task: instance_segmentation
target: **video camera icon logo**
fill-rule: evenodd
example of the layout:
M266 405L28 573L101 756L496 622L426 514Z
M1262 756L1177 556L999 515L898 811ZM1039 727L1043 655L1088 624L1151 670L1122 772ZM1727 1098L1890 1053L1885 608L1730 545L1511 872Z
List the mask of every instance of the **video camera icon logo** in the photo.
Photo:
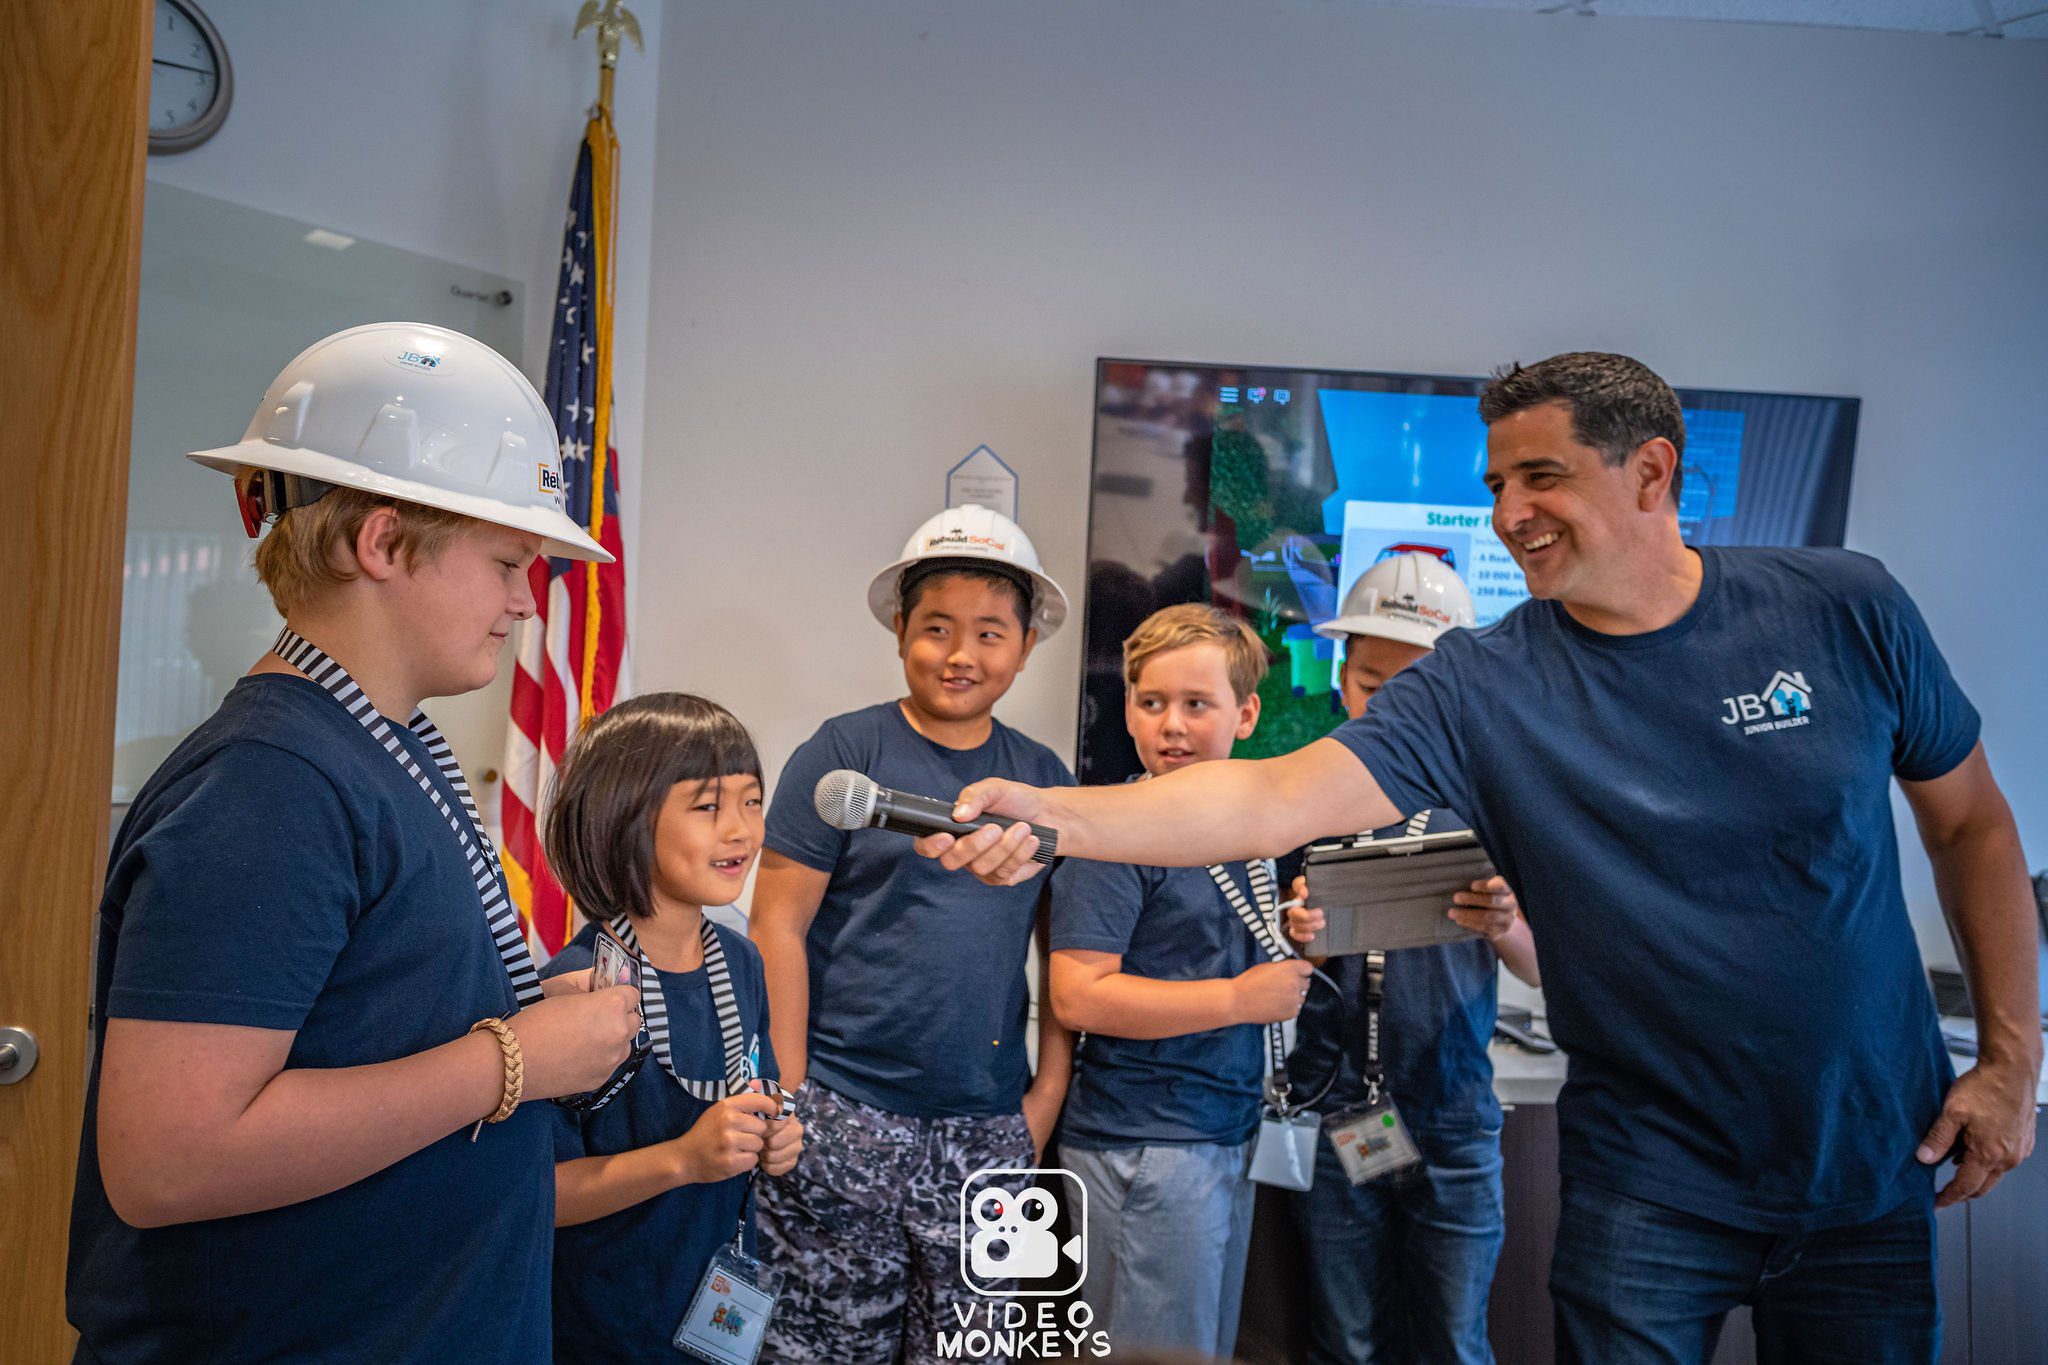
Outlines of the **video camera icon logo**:
M1086 1278L1086 1188L1072 1172L1058 1168L1035 1169L985 1169L964 1180L961 1192L961 1255L963 1280L975 1293L992 1296L1058 1296L1076 1289Z

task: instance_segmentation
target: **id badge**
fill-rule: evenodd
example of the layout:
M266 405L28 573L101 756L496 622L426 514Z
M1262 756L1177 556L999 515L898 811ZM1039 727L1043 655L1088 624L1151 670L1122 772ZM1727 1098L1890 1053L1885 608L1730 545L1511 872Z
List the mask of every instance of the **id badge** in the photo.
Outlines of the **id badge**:
M713 1365L755 1365L777 1296L761 1264L729 1244L715 1254L671 1342L677 1349Z
M593 947L593 975L591 985L593 992L617 985L639 986L639 962L614 936L604 929L598 929Z
M1316 1140L1322 1120L1319 1114L1309 1111L1286 1114L1269 1106L1263 1109L1253 1149L1249 1178L1255 1182L1298 1191L1309 1191L1313 1182L1316 1152Z
M1374 1103L1359 1106L1332 1117L1329 1136L1351 1185L1361 1185L1410 1168L1420 1163L1420 1155L1390 1095Z

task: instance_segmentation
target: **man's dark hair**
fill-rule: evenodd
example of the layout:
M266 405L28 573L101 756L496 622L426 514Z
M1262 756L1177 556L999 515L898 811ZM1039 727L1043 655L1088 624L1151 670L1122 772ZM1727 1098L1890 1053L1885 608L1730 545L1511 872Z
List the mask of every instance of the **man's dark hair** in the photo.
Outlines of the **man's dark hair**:
M1601 451L1610 466L1621 466L1642 443L1660 436L1671 442L1679 458L1670 487L1671 502L1677 503L1682 482L1685 429L1680 403L1670 386L1640 361L1614 353L1574 352L1560 354L1526 367L1518 364L1498 368L1478 399L1479 416L1489 426L1513 414L1548 403L1563 402L1569 406L1574 440Z
M656 824L668 792L679 783L703 783L734 775L763 776L758 753L746 728L721 705L698 696L671 692L644 695L615 705L592 720L570 747L553 779L543 842L549 868L585 917L602 922L622 913L638 919L653 910L649 888L654 864Z
M920 600L926 587L944 578L960 577L1006 590L1014 602L1020 630L1028 630L1032 619L1034 586L1030 578L1021 571L995 566L983 561L942 559L913 565L904 571L899 581L900 612L906 623Z

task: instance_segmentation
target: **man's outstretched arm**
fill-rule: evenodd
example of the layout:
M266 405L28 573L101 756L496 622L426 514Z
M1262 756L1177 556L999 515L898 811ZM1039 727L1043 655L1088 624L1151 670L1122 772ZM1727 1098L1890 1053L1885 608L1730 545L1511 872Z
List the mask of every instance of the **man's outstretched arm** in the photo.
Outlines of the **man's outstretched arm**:
M991 827L960 839L942 833L918 840L918 851L952 869L965 869L992 885L1016 884L1037 873L1029 824L1058 830L1060 854L1097 860L1168 866L1199 866L1236 859L1277 856L1312 840L1390 824L1404 816L1349 748L1324 738L1290 754L1265 760L1203 762L1153 780L1116 786L1036 788L1001 779L979 781L961 792L954 818L968 820L985 812L1027 821L1006 831Z

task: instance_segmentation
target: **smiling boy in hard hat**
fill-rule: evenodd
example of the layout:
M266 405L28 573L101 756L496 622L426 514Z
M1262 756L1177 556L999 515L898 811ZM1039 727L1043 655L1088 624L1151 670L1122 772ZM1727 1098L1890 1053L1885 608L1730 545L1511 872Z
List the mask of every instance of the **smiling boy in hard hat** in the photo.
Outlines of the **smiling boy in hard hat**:
M954 876L916 854L909 839L886 830L839 831L816 814L812 790L824 773L850 768L893 790L948 796L973 778L996 772L1040 785L1071 785L1071 773L1054 753L991 715L1039 643L1063 624L1068 602L1015 522L972 504L931 517L869 587L868 608L895 635L908 695L829 720L789 759L772 797L750 923L767 971L774 1049L811 1142L805 1161L789 1175L763 1183L758 1211L766 1258L781 1271L781 1292L765 1353L774 1360L855 1365L936 1359L938 1328L958 1332L951 1306L980 1302L962 1283L959 1200L964 1180L981 1168L1030 1168L1050 1133L1068 1082L1072 1040L1041 1010L1037 1075L1026 1066L1027 950L1039 917L1040 887L992 888Z
M287 624L277 643L145 784L114 842L100 918L95 1004L96 1040L73 1210L68 1302L83 1360L544 1361L548 1354L553 1148L546 1107L519 1102L593 1089L624 1059L640 1023L634 992L569 982L545 1000L461 771L418 702L487 686L510 628L533 611L525 570L536 554L608 558L563 512L554 428L534 390L508 362L470 338L423 324L374 324L329 337L300 355L274 380L240 444L192 457L235 478L246 528L260 543L255 566Z
M1325 965L1341 993L1315 992L1303 1008L1289 1071L1311 1085L1335 1071L1334 1083L1316 1106L1328 1130L1347 1111L1388 1096L1422 1158L1414 1170L1353 1185L1330 1140L1319 1143L1314 1183L1289 1198L1308 1250L1311 1360L1424 1360L1452 1365L1484 1365L1492 1360L1485 1309L1505 1229L1499 1136L1502 1121L1488 1051L1495 1020L1499 963L1530 984L1538 982L1533 940L1505 879L1494 877L1457 894L1447 914L1480 937L1465 941L1333 958ZM1314 628L1342 645L1340 683L1347 715L1356 720L1386 681L1431 652L1446 631L1476 624L1472 600L1459 574L1434 555L1409 551L1371 565L1348 590L1340 615ZM1374 833L1375 838L1465 829L1456 815L1435 809ZM1289 932L1304 943L1324 924L1321 910L1290 911ZM1367 1036L1379 1040L1377 1066L1368 1060Z

